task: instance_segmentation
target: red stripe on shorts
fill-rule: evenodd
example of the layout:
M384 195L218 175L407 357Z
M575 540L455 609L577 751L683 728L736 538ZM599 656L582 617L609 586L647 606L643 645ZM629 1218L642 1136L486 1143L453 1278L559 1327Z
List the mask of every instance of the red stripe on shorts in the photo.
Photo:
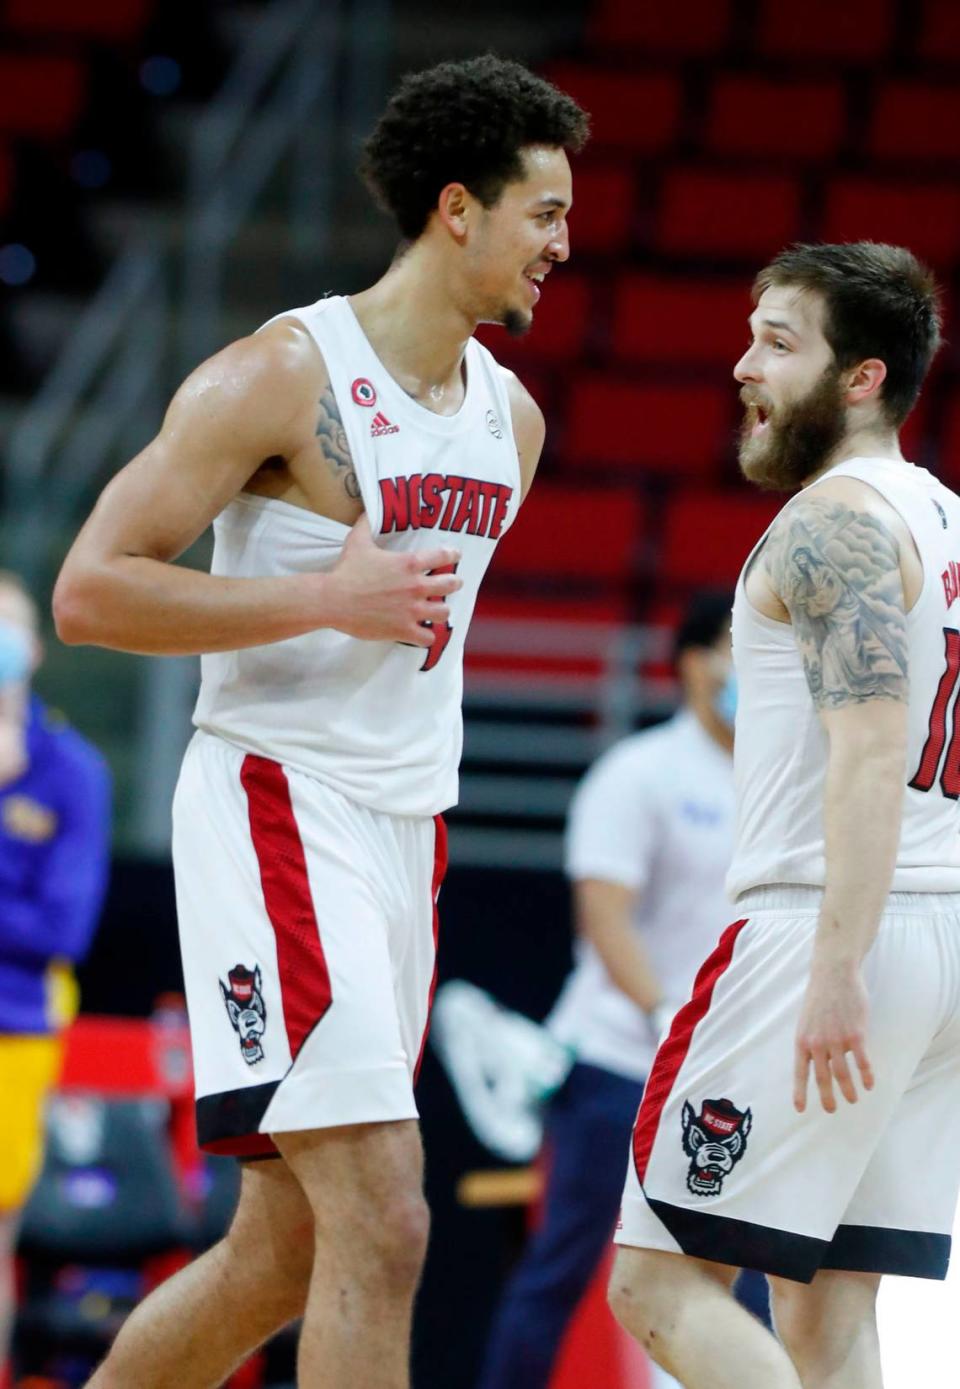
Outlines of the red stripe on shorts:
M332 1000L331 983L311 894L303 846L293 809L287 779L281 764L253 755L244 756L240 779L247 796L252 841L257 858L266 910L275 934L282 1004L291 1057L295 1059L306 1038L329 1008Z
M695 1028L706 1015L710 1007L715 986L729 966L739 933L748 922L743 918L729 926L722 934L716 948L701 967L696 978L691 998L676 1014L668 1036L659 1048L645 1088L633 1133L633 1155L638 1178L642 1186L664 1107L689 1050Z
M446 825L441 815L434 816L435 831L435 853L431 889L433 909L433 936L435 955L434 967L429 993L427 1015L414 1074L414 1085L418 1080L429 1032L430 1020L438 976L438 958L439 924L438 896L448 865L448 839Z

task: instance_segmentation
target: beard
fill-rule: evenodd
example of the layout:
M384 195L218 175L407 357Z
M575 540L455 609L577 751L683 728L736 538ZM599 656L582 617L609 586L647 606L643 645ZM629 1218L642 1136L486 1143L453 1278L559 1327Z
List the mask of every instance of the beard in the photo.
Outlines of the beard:
M508 308L503 311L500 321L510 337L519 338L525 335L531 329L533 320L531 314L525 314L516 308Z
M819 471L842 439L846 429L846 417L840 384L840 370L831 363L803 399L779 407L769 414L767 427L758 438L751 435L757 419L756 398L746 390L740 396L748 408L740 437L739 462L742 473L750 481L767 490L794 491L809 477Z

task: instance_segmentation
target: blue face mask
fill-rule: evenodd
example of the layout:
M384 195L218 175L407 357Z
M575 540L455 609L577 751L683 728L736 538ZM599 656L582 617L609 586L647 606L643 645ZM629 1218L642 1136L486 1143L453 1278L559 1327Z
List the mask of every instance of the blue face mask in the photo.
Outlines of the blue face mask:
M10 684L22 682L29 674L32 652L32 646L28 635L22 628L0 619L0 688Z
M735 670L731 665L724 683L715 695L713 703L715 711L727 726L733 729L737 709L738 695L737 679Z

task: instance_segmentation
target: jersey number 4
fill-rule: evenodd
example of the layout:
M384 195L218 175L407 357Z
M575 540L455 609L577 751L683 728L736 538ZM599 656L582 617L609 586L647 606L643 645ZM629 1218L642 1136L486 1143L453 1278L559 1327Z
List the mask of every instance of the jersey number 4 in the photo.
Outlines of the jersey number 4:
M960 699L954 701L949 740L947 736L947 715L960 675L960 630L945 628L944 632L946 667L939 681L930 716L927 736L917 771L909 783L910 787L926 792L931 790L941 768L940 783L943 794L950 799L960 799Z
M447 621L441 624L426 621L420 625L431 628L435 634L435 639L433 645L427 649L424 661L420 668L421 672L430 671L436 667L448 646L452 633L451 623ZM456 573L458 564L451 564L428 572L433 574Z

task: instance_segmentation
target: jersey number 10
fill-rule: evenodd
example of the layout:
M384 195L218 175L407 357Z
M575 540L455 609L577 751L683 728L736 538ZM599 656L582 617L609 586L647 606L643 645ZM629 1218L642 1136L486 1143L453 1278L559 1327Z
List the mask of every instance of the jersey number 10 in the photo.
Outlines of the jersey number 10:
M948 628L944 630L946 667L939 681L930 716L927 736L917 771L909 783L910 787L925 792L931 790L943 761L940 783L943 794L950 799L960 799L960 700L954 702L952 725L947 745L947 712L960 676L960 631Z

